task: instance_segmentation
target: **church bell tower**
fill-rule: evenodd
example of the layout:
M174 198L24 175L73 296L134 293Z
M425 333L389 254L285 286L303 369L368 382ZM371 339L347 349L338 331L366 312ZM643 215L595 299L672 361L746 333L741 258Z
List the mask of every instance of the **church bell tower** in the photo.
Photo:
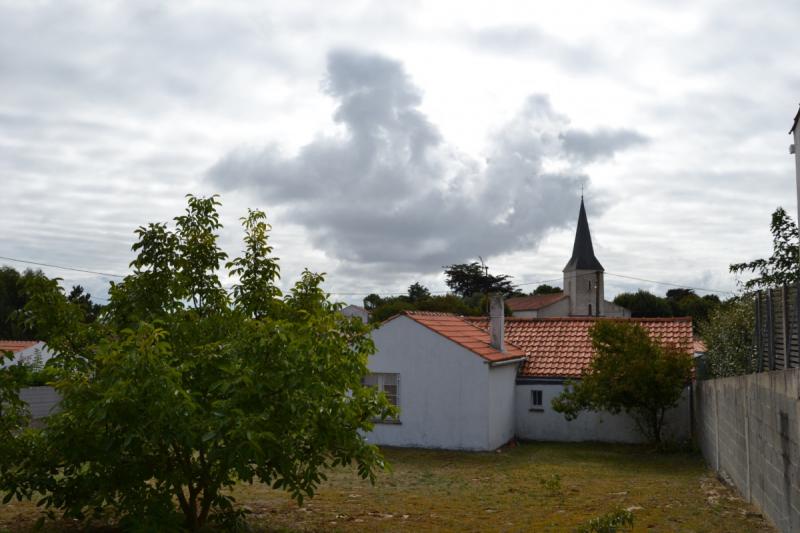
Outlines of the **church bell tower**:
M580 208L572 255L569 261L563 270L564 290L569 297L569 316L602 316L604 312L604 282L603 277L604 269L596 257L594 253L583 197L581 196Z

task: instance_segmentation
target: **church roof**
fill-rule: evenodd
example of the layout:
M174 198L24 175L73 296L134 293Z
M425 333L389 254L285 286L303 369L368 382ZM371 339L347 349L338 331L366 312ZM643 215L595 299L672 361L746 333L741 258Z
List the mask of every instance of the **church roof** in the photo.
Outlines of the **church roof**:
M569 297L563 292L534 295L518 297L513 297L506 300L506 304L512 312L523 311L538 310Z
M582 196L581 201L578 221L573 250L571 258L565 267L563 271L582 270L604 271L604 269L594 254L587 216Z

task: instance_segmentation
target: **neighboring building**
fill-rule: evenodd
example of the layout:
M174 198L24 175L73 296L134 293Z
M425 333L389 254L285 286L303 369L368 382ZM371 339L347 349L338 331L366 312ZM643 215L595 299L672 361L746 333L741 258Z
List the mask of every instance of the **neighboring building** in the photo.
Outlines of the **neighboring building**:
M517 437L523 440L640 442L642 438L631 418L623 414L584 412L570 422L551 408L551 401L563 391L565 380L580 378L582 372L589 367L594 354L589 330L600 317L569 317L530 320L511 318L505 320L505 338L525 352L526 360L520 369L515 382L515 432ZM693 353L692 318L631 318L623 320L641 324L652 337L662 343L683 346L688 353ZM667 415L667 435L676 439L685 439L690 436L688 394L679 406ZM487 327L488 318L464 318L465 321L482 328Z
M515 317L522 318L583 316L630 317L630 311L604 299L604 268L594 254L593 246L583 199L581 199L577 228L571 257L563 271L563 292L559 293L510 298L506 302Z
M382 445L477 450L494 450L514 437L527 440L640 442L642 438L628 415L585 412L570 422L553 410L549 402L564 389L565 380L579 378L594 356L588 329L601 317L584 317L530 319L504 318L494 305L491 318L464 317L441 313L405 312L386 321L372 334L378 352L369 360L370 376L364 381L383 391L401 409L398 420L378 424L368 436L369 441ZM687 352L692 352L692 327L690 318L665 318L661 319L626 319L642 325L659 341L686 346ZM687 403L683 403L668 415L667 433L673 438L688 438L690 417Z
M368 323L370 314L366 309L360 306L354 305L351 304L341 309L341 313L345 316L350 317L357 317L361 319L364 324Z
M14 356L12 360L5 358L1 359L3 367L20 363L29 364L44 365L49 359L53 357L54 353L49 350L43 341L36 341L4 340L0 339L0 352L12 352Z
M18 364L23 364L40 367L47 363L55 354L41 341L0 340L0 352L11 352L15 355L11 360L3 358L1 367L5 367ZM41 419L57 411L60 397L51 386L35 386L22 388L19 394L20 398L28 404L33 426L42 426Z
M395 446L479 450L495 449L514 437L514 384L519 364L524 361L524 353L515 346L505 345L502 350L492 344L489 332L455 315L426 312L405 312L386 321L372 335L378 351L369 361L371 373L365 381L386 393L387 397L401 409L399 419L377 424L368 437L371 442Z

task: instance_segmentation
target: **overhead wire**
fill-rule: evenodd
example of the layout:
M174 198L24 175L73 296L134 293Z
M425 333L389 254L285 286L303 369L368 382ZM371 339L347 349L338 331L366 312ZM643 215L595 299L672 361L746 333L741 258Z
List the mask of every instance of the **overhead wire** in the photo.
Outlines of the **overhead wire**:
M0 260L64 270L85 273L114 278L125 279L123 275L49 263L33 261L5 256L0 256ZM603 274L615 277L657 284L658 285L669 286L705 292L723 294L735 294L734 291L691 286L677 283L655 280L622 274L613 273L607 271ZM339 296L367 296L373 294L380 296L395 296L407 294L407 291L398 291L376 292L329 292L330 295ZM513 284L517 287L542 284L547 283L561 281L563 278L552 278ZM439 291L429 291L430 294L446 294L453 291L441 290ZM579 275L582 276L595 276L594 272Z

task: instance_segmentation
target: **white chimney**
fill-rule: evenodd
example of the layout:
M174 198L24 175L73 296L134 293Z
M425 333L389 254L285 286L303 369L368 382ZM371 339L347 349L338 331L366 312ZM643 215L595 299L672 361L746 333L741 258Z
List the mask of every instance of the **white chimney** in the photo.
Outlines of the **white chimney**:
M489 295L490 309L490 343L492 347L504 353L504 301L502 293L492 293Z

